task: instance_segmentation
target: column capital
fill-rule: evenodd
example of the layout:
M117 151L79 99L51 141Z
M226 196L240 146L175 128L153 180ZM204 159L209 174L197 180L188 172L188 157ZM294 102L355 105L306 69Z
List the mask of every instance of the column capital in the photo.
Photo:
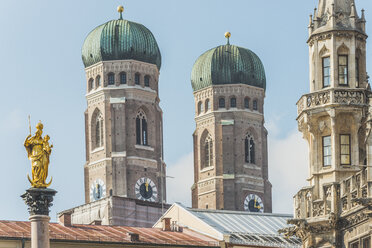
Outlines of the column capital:
M40 188L30 188L21 196L22 198L25 202L28 207L28 209L30 216L36 216L40 215L49 216L49 209L53 204L52 205L53 198L57 192L58 191L52 190L54 189Z

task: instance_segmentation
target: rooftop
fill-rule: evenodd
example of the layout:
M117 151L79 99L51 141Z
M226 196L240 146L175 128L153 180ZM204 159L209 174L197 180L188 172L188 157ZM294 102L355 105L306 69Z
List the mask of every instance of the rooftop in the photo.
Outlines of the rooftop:
M167 232L157 228L142 228L119 226L84 225L63 226L63 225L56 223L50 223L49 225L51 242L56 241L72 241L96 243L125 243L148 244L163 244L177 246L213 247L219 246L219 242L216 240L189 230L184 229L183 232ZM0 239L30 239L31 235L31 226L30 222L22 221L0 221ZM139 234L139 241L131 241L131 234Z

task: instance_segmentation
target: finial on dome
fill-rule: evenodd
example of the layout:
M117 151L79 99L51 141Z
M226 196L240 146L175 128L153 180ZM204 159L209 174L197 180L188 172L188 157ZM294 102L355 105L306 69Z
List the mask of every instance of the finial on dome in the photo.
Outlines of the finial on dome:
M227 38L227 45L230 45L229 38L230 40L231 34L230 32L226 32L225 34L225 38Z
M122 14L124 11L124 7L121 5L117 7L117 10L120 14L120 18L118 19L122 20L123 19Z

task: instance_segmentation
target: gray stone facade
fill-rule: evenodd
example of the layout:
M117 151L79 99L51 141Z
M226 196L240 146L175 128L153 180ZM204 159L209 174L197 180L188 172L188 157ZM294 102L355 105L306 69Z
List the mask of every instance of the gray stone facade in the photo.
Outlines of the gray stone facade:
M196 129L193 135L194 139L194 178L195 182L192 189L192 204L193 208L210 209L243 210L246 197L250 194L258 195L262 200L265 212L272 212L271 185L268 179L267 132L264 126L264 118L263 109L265 93L264 89L244 84L235 84L233 85L213 85L207 88L194 92L196 114L195 118L196 124ZM253 138L255 145L255 161L251 163L245 160L245 140L248 135ZM205 141L209 135L213 144L212 149L213 157L211 163L205 166ZM221 97L225 97L225 108L219 107L219 101ZM236 106L232 108L230 100L233 96L236 100ZM245 99L249 99L249 106L245 106ZM257 108L252 104L257 101Z

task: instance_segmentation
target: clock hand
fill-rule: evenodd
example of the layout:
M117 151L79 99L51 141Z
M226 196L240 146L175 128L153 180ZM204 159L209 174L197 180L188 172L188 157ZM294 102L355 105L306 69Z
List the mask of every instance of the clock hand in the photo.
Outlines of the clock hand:
M146 192L148 192L148 188L149 184L146 182L145 184L146 188Z

